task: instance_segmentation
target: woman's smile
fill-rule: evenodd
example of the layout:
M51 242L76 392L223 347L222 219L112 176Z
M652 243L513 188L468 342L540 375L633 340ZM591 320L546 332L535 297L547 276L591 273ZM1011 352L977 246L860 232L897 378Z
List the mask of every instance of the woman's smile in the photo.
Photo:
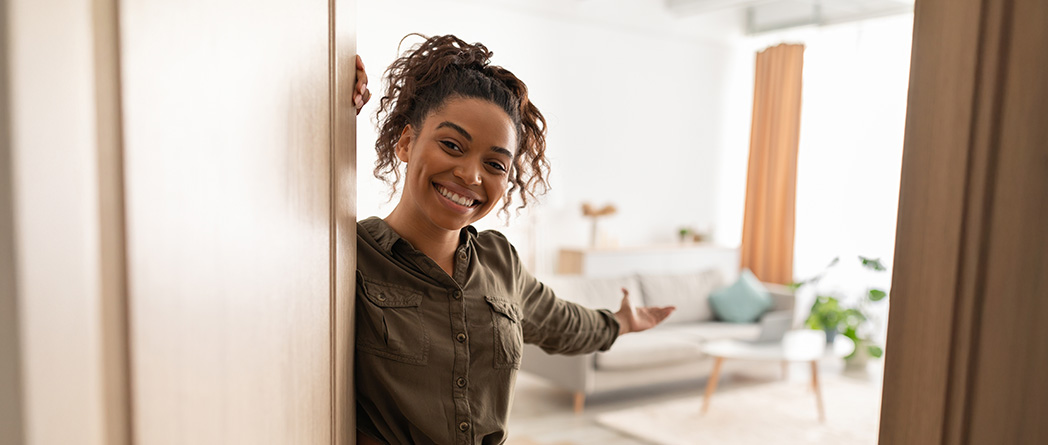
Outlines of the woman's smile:
M459 189L459 193L456 192L443 185L437 183L433 183L435 190L444 198L449 202L453 210L458 210L465 213L478 206L483 202L478 198L472 197L473 193L472 192L462 193L463 189Z

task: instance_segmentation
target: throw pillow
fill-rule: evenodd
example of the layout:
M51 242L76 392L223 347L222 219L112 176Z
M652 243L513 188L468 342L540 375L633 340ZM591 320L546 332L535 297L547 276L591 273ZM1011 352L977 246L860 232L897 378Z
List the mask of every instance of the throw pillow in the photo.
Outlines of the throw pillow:
M750 270L744 268L736 282L725 288L714 291L709 298L712 309L719 319L730 322L739 323L753 323L765 312L772 307L772 298L768 291Z

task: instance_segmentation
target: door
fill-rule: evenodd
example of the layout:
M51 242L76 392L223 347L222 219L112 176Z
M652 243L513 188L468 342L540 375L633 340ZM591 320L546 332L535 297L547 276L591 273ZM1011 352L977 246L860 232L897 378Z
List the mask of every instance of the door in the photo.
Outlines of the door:
M1048 2L1037 0L923 0L916 3L910 87L885 372L880 441L887 444L1048 443L1048 388L1043 377L1048 364L1048 212L1048 68Z
M336 155L346 155L345 146L332 149L334 125L350 123L332 120L335 101L331 88L331 9L337 5L326 0L192 1L130 0L120 5L128 285L132 421L135 443L322 443L330 441L335 423L334 394L347 390L345 369L340 379L333 378L335 357L349 358L336 350L349 344L336 338L335 314L353 301L350 295L336 293L334 272L349 265L336 263L337 250L353 247L335 242L334 214L350 197L332 187L347 172L334 169ZM351 57L351 47L337 57Z
M347 444L353 441L351 330L355 263L355 116L349 93L354 81L354 0L92 0L13 0L0 5L5 32L3 62L3 100L0 171L13 173L0 188L0 241L15 246L0 259L5 284L0 302L18 316L4 325L0 353L20 373L2 372L3 394L21 390L11 406L5 397L3 432L13 431L14 443L170 444Z

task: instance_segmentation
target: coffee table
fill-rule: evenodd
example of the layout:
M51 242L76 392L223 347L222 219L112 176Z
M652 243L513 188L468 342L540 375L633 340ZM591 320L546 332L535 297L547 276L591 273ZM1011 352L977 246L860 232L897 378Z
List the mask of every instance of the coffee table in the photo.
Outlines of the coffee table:
M711 398L716 389L721 367L725 359L781 362L785 371L789 362L810 362L812 377L812 386L815 396L820 421L826 421L818 376L818 361L824 358L838 358L848 356L854 349L854 344L849 338L839 335L832 345L826 345L823 331L805 330L789 331L780 342L757 343L734 340L719 340L709 342L702 347L704 353L714 358L714 366L707 385L702 408L703 415L707 412Z

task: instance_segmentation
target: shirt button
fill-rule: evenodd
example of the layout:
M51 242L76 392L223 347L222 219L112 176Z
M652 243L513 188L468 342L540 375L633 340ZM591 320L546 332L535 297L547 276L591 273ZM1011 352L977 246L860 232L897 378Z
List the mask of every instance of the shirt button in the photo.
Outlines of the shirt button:
M456 299L460 299L462 296L462 292L459 290L454 290L452 294L453 298Z
M465 387L467 383L466 380L466 379L459 377L456 381L457 386L461 387Z
M466 252L465 251L461 251L458 255L458 259L461 261L466 261L468 258L468 256Z
M462 421L458 426L460 430L460 431L465 432L469 429L470 426L468 422Z
M456 336L457 341L461 342L460 343L465 341L467 337L466 336L464 333L458 333Z
M386 301L386 297L383 293L379 293L376 298L377 300L382 301Z

